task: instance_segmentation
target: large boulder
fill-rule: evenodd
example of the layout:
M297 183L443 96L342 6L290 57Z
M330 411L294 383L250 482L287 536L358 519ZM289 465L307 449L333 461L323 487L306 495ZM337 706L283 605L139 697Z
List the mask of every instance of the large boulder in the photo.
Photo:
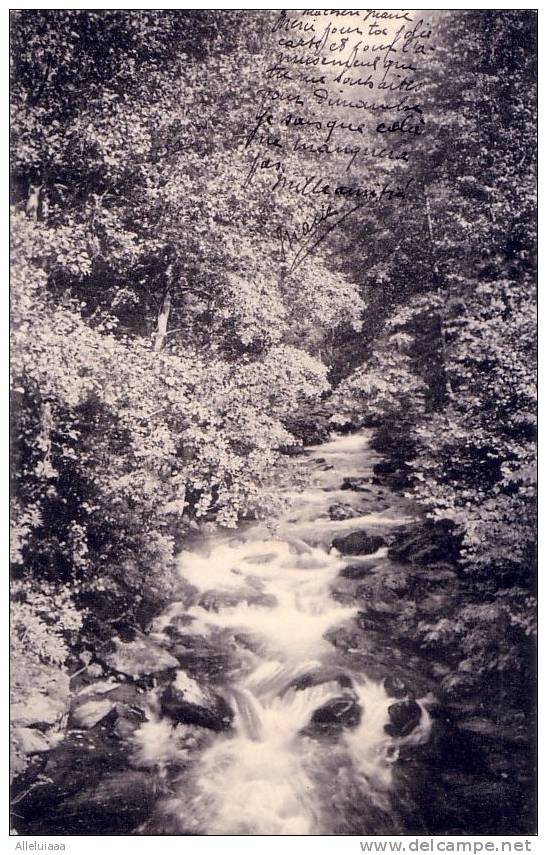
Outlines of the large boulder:
M205 593L198 601L197 605L209 611L217 612L225 608L231 608L245 602L248 606L260 606L270 608L277 606L277 601L274 595L265 593L251 588L241 588L243 589L232 591L210 591Z
M128 682L120 683L112 679L95 682L80 690L73 700L70 718L70 725L79 729L88 730L99 724L106 725L110 724L114 725L114 732L121 738L131 735L134 731L145 719L147 707L147 694L134 683Z
M400 737L406 736L412 732L419 723L421 718L421 710L417 702L413 700L401 700L389 706L388 711L390 722L384 726L384 731L391 736Z
M117 638L113 639L115 649L104 656L105 663L115 671L126 675L134 679L138 679L144 676L156 674L179 667L178 659L144 635L140 633L134 640L127 643L122 642Z
M349 692L353 697L353 681L350 675L342 671L336 666L330 666L324 665L319 668L313 670L307 673L298 675L290 682L289 687L299 690L304 690L314 686L323 685L329 683L339 687L341 692Z
M229 705L223 697L201 686L193 679L183 671L178 671L176 682L168 686L163 692L160 700L162 713L178 723L195 725L219 732L230 728L232 724L234 715Z
M107 717L115 708L115 701L106 698L100 699L88 699L81 703L75 706L71 713L71 725L80 728L88 729L93 727Z
M356 531L344 536L336 537L332 542L332 546L337 549L340 553L347 555L365 555L374 554L377 550L386 545L384 538L378 535L369 535L364 531Z
M172 651L176 656L180 667L192 676L211 681L220 680L230 668L232 657L228 649L218 650L205 636L185 634L179 636L177 644L172 647Z
M343 728L354 728L360 723L362 715L362 709L354 695L350 694L345 694L330 700L314 711L307 731L312 734L323 733L336 736Z
M130 757L133 747L131 743L120 740L110 730L99 726L88 729L67 731L65 738L42 755L40 770L44 775L42 785L32 788L17 804L16 812L20 818L20 830L28 834L67 834L128 833L142 821L139 811L133 810L135 803L130 788L135 787L135 797L138 801L139 782L146 779L134 775L130 767ZM146 810L154 803L147 800L141 803ZM20 786L24 789L24 781Z
M128 769L121 771L110 771L102 777L65 798L52 801L49 812L49 825L55 827L57 834L129 834L133 832L149 818L157 798L157 788L153 777L146 772Z

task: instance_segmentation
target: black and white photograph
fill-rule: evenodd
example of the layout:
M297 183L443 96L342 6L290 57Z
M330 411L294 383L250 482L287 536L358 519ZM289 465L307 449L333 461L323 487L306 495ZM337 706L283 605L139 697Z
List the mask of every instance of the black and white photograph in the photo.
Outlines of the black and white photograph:
M379 851L378 838L403 839L396 852L419 852L419 840L492 838L492 847L468 852L533 852L537 830L537 235L537 9L511 8L401 10L114 8L9 9L10 191L10 849L63 848L66 837L155 837L159 848L172 837L355 837L342 851Z

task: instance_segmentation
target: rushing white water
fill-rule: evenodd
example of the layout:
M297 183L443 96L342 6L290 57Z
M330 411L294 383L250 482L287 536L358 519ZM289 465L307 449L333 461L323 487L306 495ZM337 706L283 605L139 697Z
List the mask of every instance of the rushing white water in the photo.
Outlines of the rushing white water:
M334 761L338 782L364 794L371 804L388 812L393 765L401 745L427 740L430 720L423 705L421 721L410 735L398 739L385 734L384 725L389 721L388 708L392 701L381 682L345 670L346 684L339 681L340 669L326 635L333 628L352 624L358 609L336 602L331 595L332 583L348 560L329 547L334 535L362 528L373 534L408 521L404 515L367 507L366 494L339 488L344 477L370 476L374 461L363 434L336 439L308 453L314 483L303 492L291 494L292 506L278 522L275 538L259 523L236 537L216 537L194 551L184 551L180 557L180 575L202 594L198 604L184 611L188 634L235 639L240 648L240 668L227 679L223 694L236 712L233 731L214 737L184 778L179 794L165 807L186 831L215 834L309 834L330 832L327 807ZM185 758L184 730L165 723L153 709L150 720L136 735L142 766L151 763L156 752L159 764ZM316 711L335 698L360 707L361 721L327 736L308 727ZM360 509L357 518L333 522L327 512L330 505L341 501ZM166 628L184 609L175 603L155 625L156 636L163 637ZM199 686L181 672L176 684L193 702L199 702ZM356 558L351 561L374 561L385 555L385 548L372 556Z

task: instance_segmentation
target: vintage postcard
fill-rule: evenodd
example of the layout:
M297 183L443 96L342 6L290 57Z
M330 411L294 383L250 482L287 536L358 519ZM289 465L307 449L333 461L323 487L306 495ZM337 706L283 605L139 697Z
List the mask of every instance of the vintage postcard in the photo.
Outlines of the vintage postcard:
M531 851L536 825L536 162L537 13L534 9L342 10L32 8L11 10L11 554L11 827L19 849L58 847L69 836L342 836L402 838L400 851L419 851L418 839L497 837L484 851Z

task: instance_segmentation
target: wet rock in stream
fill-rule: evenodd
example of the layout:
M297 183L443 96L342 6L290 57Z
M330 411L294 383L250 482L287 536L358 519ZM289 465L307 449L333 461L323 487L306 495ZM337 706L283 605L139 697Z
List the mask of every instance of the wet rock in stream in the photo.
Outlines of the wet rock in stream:
M89 730L100 724L113 725L120 723L118 728L118 735L131 732L145 719L147 704L147 694L133 682L120 683L110 678L92 683L80 690L74 697L72 701L69 718L69 728ZM121 724L123 720L134 724L130 731Z
M221 652L214 652L207 650L201 651L180 646L178 646L174 651L181 666L192 675L204 678L211 681L220 681L226 673L230 664L230 659L228 655Z
M71 714L70 723L72 726L87 729L92 728L101 721L114 710L116 705L114 701L106 698L98 700L96 699L86 700L75 708Z
M340 571L339 576L345 579L356 580L361 580L375 571L375 565L369 562L365 563L347 565Z
M272 608L276 606L277 601L275 596L254 589L246 590L238 591L210 591L205 593L198 601L197 605L209 611L219 612L221 609L235 607L241 603L245 603L249 606L260 606L266 608Z
M388 711L390 722L384 726L385 732L392 736L401 737L405 736L412 732L419 723L421 718L421 710L417 702L413 700L403 700L390 705Z
M170 647L170 651L176 656L179 667L181 667L192 676L209 681L218 681L224 676L231 666L232 658L229 650L221 650L202 635L176 634L176 642Z
M382 536L376 535L369 535L364 531L356 531L344 536L334 538L331 545L344 555L366 555L375 553L377 550L386 545L386 541Z
M339 686L340 690L350 693L352 697L357 697L353 692L353 680L349 674L341 672L339 668L324 666L307 674L301 675L291 681L288 688L294 688L298 690L304 690L311 687L328 683L335 683Z
M355 728L360 722L362 715L362 709L355 696L349 695L343 695L327 702L313 713L311 721L305 732L311 735L322 733L333 735L338 735L343 728Z
M331 520L338 521L354 518L360 516L361 512L360 510L346 503L338 502L328 507L328 514Z
M81 826L88 829L92 828L95 833L100 832L103 827L112 833L128 832L149 818L157 796L157 785L153 776L145 772L136 770L125 770L120 772L106 775L94 784L87 787L66 801L63 806L63 821L65 826L69 823L75 830Z
M193 680L186 678L183 688L179 688L182 683L169 685L161 694L160 703L162 714L177 723L195 725L217 732L229 729L232 725L234 716L232 709L223 697L199 686Z
M367 477L346 477L343 481L340 487L341 490L350 490L356 492L371 492L371 479Z

